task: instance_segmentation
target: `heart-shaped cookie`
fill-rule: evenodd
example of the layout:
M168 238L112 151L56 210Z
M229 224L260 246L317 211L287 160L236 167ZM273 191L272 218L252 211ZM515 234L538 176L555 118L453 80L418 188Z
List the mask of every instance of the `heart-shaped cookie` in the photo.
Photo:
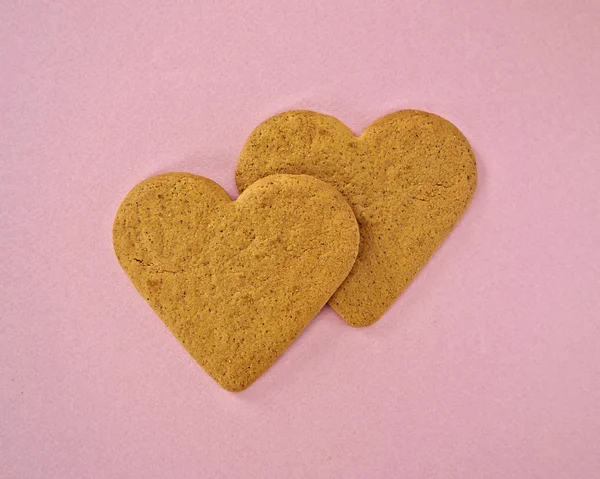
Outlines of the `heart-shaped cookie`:
M233 202L221 187L209 179L185 173L170 173L151 178L135 186L122 203L116 216L113 232L114 248L121 265L141 294L196 361L224 388L233 391L245 389L265 371L299 334L324 305L349 273L358 252L359 238L358 225L349 205L335 188L317 179L307 176L277 175L257 181Z
M358 138L340 121L330 116L308 111L293 111L274 116L258 126L247 140L239 159L236 171L237 188L242 192L261 177L278 173L312 175L336 187L350 203L359 223L361 238L359 255L350 274L328 303L349 323L356 326L367 326L378 320L408 285L456 224L473 196L477 175L475 158L467 140L455 126L439 116L421 111L407 110L391 114L375 121Z

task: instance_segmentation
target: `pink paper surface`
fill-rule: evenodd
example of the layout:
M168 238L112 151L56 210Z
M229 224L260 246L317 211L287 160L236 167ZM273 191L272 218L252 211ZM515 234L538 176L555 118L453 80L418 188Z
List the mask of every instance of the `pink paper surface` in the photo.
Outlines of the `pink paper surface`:
M600 9L599 1L340 1L103 1L7 2L0 9L0 477L5 478L389 478L600 478ZM478 159L480 179L474 202L455 231L384 318L368 329L352 329L326 308L275 365L247 391L236 395L222 390L198 367L136 292L114 257L111 240L112 219L123 196L138 182L161 171L184 170L211 177L235 195L234 170L238 154L251 130L270 115L294 108L312 109L336 116L358 133L376 118L398 109L415 108L436 112L454 122L471 141Z

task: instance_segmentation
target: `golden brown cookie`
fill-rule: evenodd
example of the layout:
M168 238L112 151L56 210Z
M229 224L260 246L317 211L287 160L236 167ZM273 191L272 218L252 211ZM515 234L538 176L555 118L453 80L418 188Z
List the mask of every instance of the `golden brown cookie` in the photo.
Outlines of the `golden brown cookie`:
M237 188L242 192L261 177L278 173L312 175L336 187L350 203L359 223L361 238L359 255L351 273L328 303L349 323L355 326L367 326L378 320L408 285L457 223L473 196L477 180L475 157L467 140L454 125L437 115L415 110L404 110L389 115L375 121L358 138L340 121L330 116L308 111L292 111L272 117L258 126L247 140L239 159L236 171Z
M350 207L339 192L326 183L308 176L277 175L258 180L233 202L221 187L209 179L187 173L167 173L141 182L128 194L117 212L113 233L114 246L119 262L137 289L195 360L224 388L234 392L245 389L263 373L300 333L325 304L350 271L358 252L359 236L357 223Z

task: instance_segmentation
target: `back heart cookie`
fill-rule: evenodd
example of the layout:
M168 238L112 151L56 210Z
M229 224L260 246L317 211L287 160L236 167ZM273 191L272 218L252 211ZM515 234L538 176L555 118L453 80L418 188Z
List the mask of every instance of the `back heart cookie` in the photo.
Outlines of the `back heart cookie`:
M135 186L120 206L115 220L113 234L114 246L119 262L137 289L195 360L224 388L233 391L245 389L261 375L301 332L325 304L348 274L357 255L359 240L358 226L350 207L338 191L320 180L307 176L276 175L257 181L233 202L221 187L209 179L185 173L170 173L151 178Z
M391 114L376 121L358 138L340 121L332 117L309 111L292 111L272 117L257 127L246 142L237 164L236 179L239 191L243 191L259 178L276 173L307 174L323 180L338 188L352 207L360 227L361 241L359 254L352 272L328 303L352 326L367 326L378 320L408 285L454 227L472 198L476 185L476 165L473 153L466 139L454 125L439 116L417 110L406 110Z

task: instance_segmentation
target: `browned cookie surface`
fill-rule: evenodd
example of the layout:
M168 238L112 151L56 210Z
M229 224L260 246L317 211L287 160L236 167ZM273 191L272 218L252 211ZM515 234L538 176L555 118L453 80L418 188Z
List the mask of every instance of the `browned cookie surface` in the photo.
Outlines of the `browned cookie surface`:
M276 173L307 174L325 181L336 187L350 203L359 223L361 238L359 256L349 276L331 299L329 304L349 323L356 326L367 326L378 320L408 285L454 227L472 198L477 180L475 157L466 139L454 125L437 115L415 110L404 110L389 115L375 121L358 138L340 121L330 116L308 111L293 111L272 117L257 127L246 142L237 164L236 179L239 190L243 191L260 178Z
M350 207L339 192L322 181L306 176L277 175L262 179L251 186L234 202L219 185L208 179L185 173L169 173L148 179L134 187L120 206L114 224L114 247L120 263L138 290L195 360L224 388L234 391L243 390L262 374L300 333L333 294L350 271L358 251L359 236L357 223Z

